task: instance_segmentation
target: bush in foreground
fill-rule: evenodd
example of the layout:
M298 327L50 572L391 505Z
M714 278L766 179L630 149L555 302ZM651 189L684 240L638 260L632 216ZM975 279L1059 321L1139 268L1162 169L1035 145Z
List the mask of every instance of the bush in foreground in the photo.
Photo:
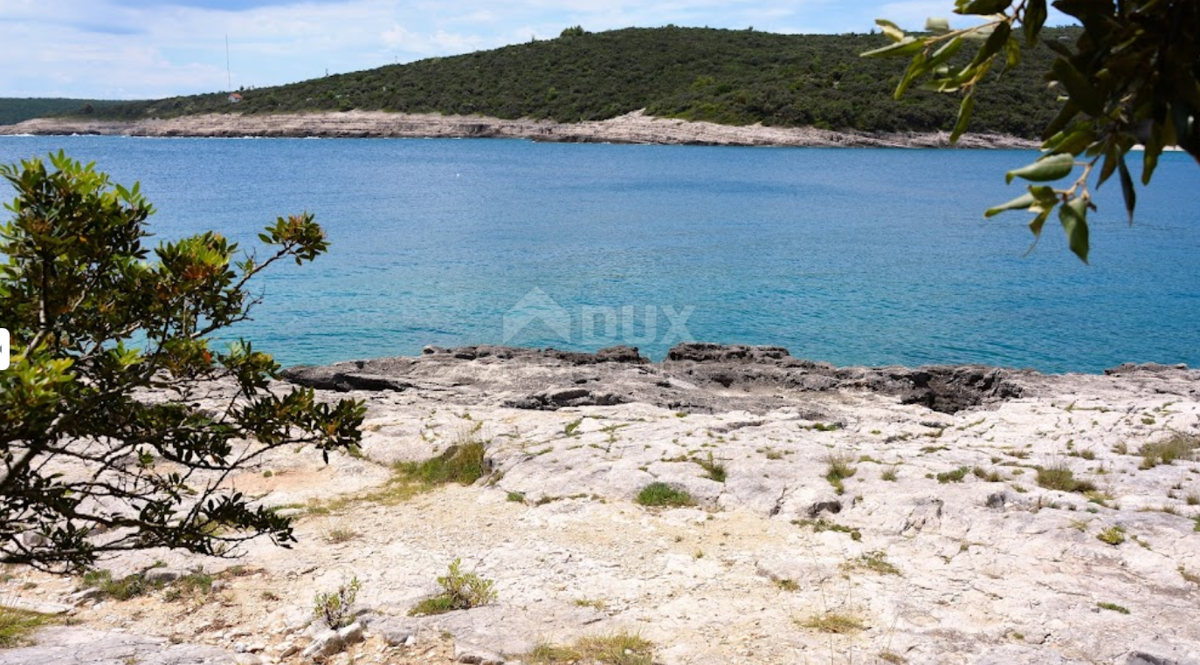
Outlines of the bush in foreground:
M0 560L58 572L84 570L103 554L160 547L218 556L230 555L238 543L264 534L281 546L294 540L289 520L227 488L230 476L280 447L309 443L323 452L345 450L358 443L364 407L357 402L319 403L310 389L268 390L280 366L243 340L224 351L210 350L208 337L246 319L253 301L247 282L271 264L290 258L299 264L313 260L328 248L322 231L309 214L280 218L259 237L273 249L263 261L251 256L236 261L237 245L212 231L148 249L145 222L153 210L135 184L130 190L61 153L50 157L50 167L38 159L0 167L0 175L17 190L17 198L6 206L13 216L0 231L0 322L11 334L12 367L0 373L0 551ZM233 387L232 394L201 407L217 379Z

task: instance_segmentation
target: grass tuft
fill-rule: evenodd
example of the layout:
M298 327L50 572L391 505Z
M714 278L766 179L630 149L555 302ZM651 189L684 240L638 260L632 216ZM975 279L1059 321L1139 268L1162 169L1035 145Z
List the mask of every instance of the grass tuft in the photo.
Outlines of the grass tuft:
M962 482L967 473L971 471L970 467L963 466L951 471L936 474L936 479L942 484Z
M1127 615L1130 615L1130 610L1118 604L1106 602L1098 602L1097 607Z
M901 571L887 560L886 553L878 550L874 550L863 554L857 558L846 562L842 564L843 571L865 570L877 573L883 575L892 575L901 576Z
M1102 531L1097 535L1097 539L1109 545L1117 546L1123 543L1126 539L1124 527L1118 525L1110 527Z
M799 623L803 627L813 629L821 632L833 634L848 634L855 633L864 629L865 625L858 617L848 614L832 612L827 612L820 615L815 615Z
M653 665L653 644L638 635L622 631L613 634L584 637L569 646L556 645L545 643L537 645L527 657L527 662L536 665L564 665L576 663L600 663L606 665Z
M463 485L469 485L488 474L489 470L485 457L485 444L478 440L469 440L451 446L440 455L421 462L400 463L396 468L409 478L429 486L457 483Z
M814 533L819 533L825 531L830 531L849 534L853 541L860 541L862 536L860 530L828 521L822 518L815 519L805 519L793 520L792 524L803 527L809 527L813 529Z
M1161 464L1168 465L1177 460L1186 461L1195 459L1197 450L1200 446L1200 438L1182 433L1177 432L1168 438L1162 441L1143 444L1139 450L1139 454L1143 459L1140 469L1149 469Z
M1038 467L1036 481L1039 486L1047 489L1068 492L1076 492L1084 494L1096 491L1096 486L1089 481L1075 479L1072 469L1060 463L1050 467Z
M825 478L834 488L838 495L845 493L843 480L853 477L857 470L853 465L854 457L846 453L835 453L831 452L826 455L825 460L827 467Z
M654 482L644 487L635 498L635 502L643 506L662 507L679 507L696 505L694 499L685 491L661 482Z
M715 460L711 451L708 454L707 459L693 458L692 461L702 467L706 473L706 477L717 482L725 483L727 475L726 470L723 464Z
M9 648L27 645L31 643L30 636L35 630L56 620L54 616L24 610L0 606L0 648Z

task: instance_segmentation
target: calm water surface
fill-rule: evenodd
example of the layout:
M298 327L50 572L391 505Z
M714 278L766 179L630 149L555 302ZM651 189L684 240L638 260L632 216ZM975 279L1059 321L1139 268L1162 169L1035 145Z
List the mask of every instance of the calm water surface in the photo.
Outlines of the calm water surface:
M1009 213L985 222L980 212L1021 192L1003 183L1003 172L1036 158L1031 152L855 149L775 149L549 144L502 140L410 140L140 139L109 137L0 137L0 161L9 162L60 149L110 172L119 183L138 180L158 210L151 228L161 240L215 228L253 249L257 232L280 215L306 210L315 213L333 244L329 254L304 267L283 266L257 282L266 299L239 330L286 365L418 353L423 346L499 343L591 350L616 343L632 343L657 360L681 335L704 341L785 345L794 355L844 364L986 363L1054 371L1096 371L1126 361L1200 364L1200 168L1186 155L1165 155L1152 187L1140 192L1137 224L1128 227L1115 181L1101 190L1092 225L1092 265L1086 267L1066 251L1059 226L1049 222L1042 243L1031 253L1026 213Z

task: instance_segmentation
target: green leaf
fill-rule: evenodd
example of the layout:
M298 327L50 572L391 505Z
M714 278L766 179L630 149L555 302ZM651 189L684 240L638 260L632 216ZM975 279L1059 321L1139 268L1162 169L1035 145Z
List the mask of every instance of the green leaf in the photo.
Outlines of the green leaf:
M900 82L894 94L894 98L899 100L907 89L916 78L931 70L932 66L927 63L927 56L923 50L915 55Z
M1010 70L1014 68L1020 63L1021 51L1018 41L1010 36L1005 45L1005 67L1002 73Z
M1040 238L1041 233L1045 223L1051 213L1051 209L1047 209L1038 214L1030 223L1029 227L1035 238Z
M1158 163L1164 145L1163 136L1161 125L1155 124L1152 127L1148 138L1145 143L1143 153L1143 168L1141 181L1143 185L1148 185L1151 180Z
M1011 26L1007 23L1000 23L993 30L981 48L977 53L971 65L979 65L989 60L1003 49L1007 43L1011 34Z
M1018 197L1000 205L987 209L984 214L985 218L989 218L1006 211L1028 209L1035 204L1037 200L1032 193L1026 193Z
M1052 72L1054 79L1062 83L1072 100L1085 112L1094 117L1100 116L1103 112L1103 103L1099 94L1083 74L1065 58L1057 58L1052 66Z
M1077 116L1080 111L1080 107L1072 100L1068 99L1064 104L1058 115L1044 128L1042 135L1043 139L1048 139L1059 132L1071 122Z
M1034 182L1044 182L1058 180L1070 174L1074 167L1074 157L1068 154L1058 154L1044 157L1035 162L1024 167L1008 171L1006 175L1006 182L1011 183L1014 178L1019 177Z
M899 42L883 47L869 51L860 54L860 57L904 57L920 53L924 47L924 41L911 37L906 37Z
M1006 9L1011 5L1011 0L971 0L967 2L959 4L955 11L960 14L967 15L988 15L1000 13Z
M906 36L903 30L897 24L885 19L876 19L875 23L880 26L884 35L895 42L899 42L904 40Z
M1041 30L1045 23L1048 13L1046 0L1029 0L1026 5L1025 12L1023 18L1023 29L1026 39L1027 45L1031 47L1035 45Z
M938 66L947 61L959 52L964 45L964 41L961 37L957 37L944 45L935 52L929 61L929 66L934 67Z
M1119 175L1122 187L1122 191L1126 209L1129 216L1129 222L1132 226L1134 211L1136 204L1136 194L1133 181L1128 169L1123 155L1119 157L1118 165Z
M1059 207L1059 219L1066 233L1071 251L1075 254L1086 264L1088 263L1088 230L1086 218L1087 208L1087 203L1082 197L1078 197Z
M967 128L975 106L975 101L973 95L967 94L961 103L956 123L950 137L950 143L956 143Z

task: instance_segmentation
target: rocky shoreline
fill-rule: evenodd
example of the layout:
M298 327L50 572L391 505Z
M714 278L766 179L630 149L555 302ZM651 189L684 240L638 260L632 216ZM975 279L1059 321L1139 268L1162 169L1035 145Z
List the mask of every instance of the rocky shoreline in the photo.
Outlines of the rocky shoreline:
M1200 424L1200 372L1183 366L1125 365L1099 375L1059 375L977 366L845 368L794 358L783 348L684 343L655 364L626 346L589 354L489 346L426 349L422 355L289 369L286 380L315 388L322 400L353 396L368 403L361 456L334 456L326 466L313 451L286 452L234 479L232 486L296 516L297 545L291 551L256 542L236 560L203 559L153 551L107 562L115 577L144 569L172 581L199 569L216 579L208 592L182 594L171 586L128 600L104 599L77 581L10 568L0 594L8 603L67 615L71 624L44 629L35 646L0 651L2 665L66 663L279 664L547 663L545 646L633 633L653 644L654 664L906 663L1195 665L1200 659ZM444 457L467 445L482 445L489 473L470 486L449 485L391 501L395 463ZM495 584L497 599L480 607L429 616L409 616L454 559ZM353 578L362 582L351 628L331 632L313 618L313 597ZM688 494L690 506L643 506L641 491L655 482Z
M550 142L806 147L973 148L1036 149L1039 142L1000 135L966 135L954 146L950 146L948 133L873 133L828 131L810 127L792 128L737 126L650 117L639 111L610 119L567 124L527 119L507 120L481 116L452 116L359 111L274 114L208 114L165 119L150 118L133 121L41 118L0 127L0 135L111 135L149 137L309 137L332 138L514 138Z

